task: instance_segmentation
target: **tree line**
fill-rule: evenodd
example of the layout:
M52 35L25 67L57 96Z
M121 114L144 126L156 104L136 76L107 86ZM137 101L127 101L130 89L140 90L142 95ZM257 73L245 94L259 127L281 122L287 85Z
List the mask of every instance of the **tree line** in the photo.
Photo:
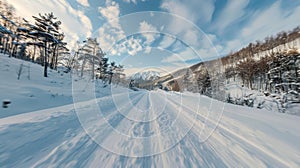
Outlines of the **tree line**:
M298 91L299 91L299 87L295 84L300 82L299 77L299 60L300 62L298 49L296 47L297 41L300 42L300 28L298 26L291 31L287 32L283 31L277 34L277 36L266 37L264 42L257 41L256 44L251 43L247 46L236 52L232 53L221 59L222 63L225 68L224 70L226 78L236 80L236 78L241 78L243 85L251 89L255 89L263 91L274 92L287 92L292 89ZM255 82L258 83L255 88L253 85ZM286 83L286 86L280 85L280 83ZM281 46L280 48L277 46Z
M58 56L61 51L68 51L67 44L64 40L64 33L60 30L61 23L53 13L40 14L37 16L33 16L34 22L35 23L31 23L24 18L16 17L14 8L5 1L0 1L1 9L0 13L1 15L1 20L0 25L1 29L0 42L1 52L10 56L8 57L13 57L34 62L41 64L44 68L44 77L48 77L47 70L49 66L52 69L57 69L58 61Z
M300 28L296 27L291 31L283 31L274 36L266 37L263 42L250 43L249 45L236 52L232 52L225 57L221 59L224 66L224 73L227 83L234 83L239 80L242 81L242 86L247 87L252 90L257 90L261 92L266 96L270 96L277 104L279 112L284 112L294 103L300 103L300 55L298 46L300 43ZM252 95L243 95L246 97L238 98L241 100L234 100L229 94L225 100L230 103L253 106L255 98L250 98ZM262 107L264 102L260 103L259 104L258 108Z
M67 47L67 43L64 41L65 35L61 28L62 22L52 13L38 14L37 16L33 16L34 24L24 18L16 17L15 9L5 1L0 0L0 52L16 58L34 62L39 64L44 67L43 73L44 77L48 77L48 68L57 70L58 66L62 66L66 67L65 72L69 72L75 69L80 71L80 76L83 77L84 73L88 71L91 72L91 79L101 79L109 83L114 82L118 83L123 76L124 68L122 65L118 65L114 62L110 62L108 58L101 48L96 38L89 37L84 41L80 47L78 43L78 47L71 50Z
M283 31L274 36L266 37L264 41L256 41L256 43L251 43L245 47L235 52L232 52L220 59L222 61L215 60L198 63L184 70L180 70L173 73L175 80L171 80L165 85L169 86L170 90L181 91L187 90L188 91L195 92L224 101L232 102L230 95L226 95L225 88L227 84L237 84L243 87L249 88L251 90L256 90L267 96L276 95L278 101L282 109L287 103L300 103L300 55L298 45L300 45L300 28L296 27L291 31ZM245 98L246 102L241 102L249 105L253 104L249 98ZM222 68L213 68L216 67L220 67L221 64Z

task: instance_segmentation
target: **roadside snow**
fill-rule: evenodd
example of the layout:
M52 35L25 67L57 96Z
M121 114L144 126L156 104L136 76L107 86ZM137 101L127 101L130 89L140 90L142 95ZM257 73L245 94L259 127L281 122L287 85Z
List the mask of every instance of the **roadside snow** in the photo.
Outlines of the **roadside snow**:
M6 55L0 54L0 74L1 78L0 83L0 90L1 92L0 97L1 105L3 100L9 99L12 103L6 108L0 108L0 118L11 116L18 114L59 106L72 103L71 80L70 75L65 73L59 73L55 71L49 70L49 77L47 78L43 77L43 68L39 65L13 58L10 58ZM23 64L21 77L18 81L17 77L17 71L19 71L21 64Z
M13 103L7 108L1 108L0 127L0 167L8 168L13 167L300 167L300 127L298 127L300 119L298 116L272 112L267 110L229 104L192 93L187 93L166 92L161 90L151 91L140 90L134 91L125 88L112 86L103 87L102 83L73 79L74 95L71 89L72 79L67 75L60 76L58 72L50 72L50 78L42 78L41 67L37 65L31 64L32 73L30 81L23 75L19 81L14 71L22 61L0 56L1 77L7 80L0 80L1 100L8 99ZM75 104L71 103L73 95ZM52 93L58 95L51 98ZM28 95L34 94L33 98Z

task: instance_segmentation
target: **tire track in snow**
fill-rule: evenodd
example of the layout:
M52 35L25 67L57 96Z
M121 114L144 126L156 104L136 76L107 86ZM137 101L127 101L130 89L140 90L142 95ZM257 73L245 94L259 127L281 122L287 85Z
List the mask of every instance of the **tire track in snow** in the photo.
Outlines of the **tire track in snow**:
M183 122L194 123L195 123L188 133L181 141L178 145L177 147L179 148L176 153L180 153L183 152L184 157L189 157L189 158L190 159L184 158L184 160L185 166L190 167L192 167L192 162L195 167L212 167L210 166L217 167L226 167L225 163L223 162L221 158L216 155L216 151L214 151L210 145L206 144L200 142L199 133L202 130L195 130L196 119L192 117L187 117L189 118L177 118L183 120ZM182 108L181 111L182 115L186 112L184 108L184 107L179 107L179 105L178 104L173 102L174 97L172 97L171 102L168 97L168 104L175 110L179 110L177 109ZM204 127L205 121L202 122L197 124L202 124L202 128ZM191 157L189 156L195 156L197 155L199 157ZM197 114L191 114L195 116ZM201 159L200 161L198 160Z
M181 119L180 115L181 111L181 107L177 108L175 106L171 106L168 102L165 112L155 121L156 132L159 132L161 136L156 136L156 143L151 143L158 146L160 153L154 156L156 159L158 166L161 167L171 167L170 165L175 165L178 167L191 167L195 166L199 168L200 164L196 156L199 156L193 147L192 149L190 144L186 144L186 139L185 135L188 136L188 130L182 129L190 124ZM174 136L174 134L169 134L168 128L166 133L165 126L158 122L163 118L171 122L171 128L178 128L170 131L176 132L176 134L183 135L183 137L179 136ZM168 142L167 138L176 139L176 142L168 149L163 148L162 145L164 144L160 138L164 136L164 142ZM161 102L157 97L155 102ZM177 122L172 122L174 120ZM183 138L179 140L178 138ZM163 97L158 98L160 99ZM151 105L154 106L156 105Z
M94 143L90 138L85 132L79 132L79 135L71 139L66 141L53 150L54 153L50 154L48 157L48 159L46 157L44 163L45 161L47 164L47 160L51 160L50 161L54 159L52 158L57 158L56 156L60 153L64 151L65 151L70 154L68 155L63 159L65 160L61 160L62 164L64 162L74 155L75 155L78 157L82 157L82 154L86 153L87 149L89 150L88 155L92 155L91 154L98 146L98 144ZM110 118L115 115L118 111L117 110L110 113L106 113L107 115L103 118L105 121L105 118ZM110 103L106 104L111 107L114 102L112 101L110 105L108 104ZM74 143L76 144L70 147L70 142L74 144ZM136 96L135 99L139 99L138 95L134 95ZM75 162L72 163L74 166L78 164ZM79 151L80 151L80 155L77 156L78 152ZM103 122L99 121L98 121L100 125ZM124 104L123 107L126 107L126 104ZM98 125L96 126L100 127L102 126ZM104 137L110 136L106 134L106 136ZM107 103L102 101L102 103ZM59 162L55 164L58 165L56 164L61 163ZM69 152L72 151L74 152ZM53 162L48 162L51 163Z
M74 110L74 103L73 103L65 105L41 110L39 110L20 114L3 118L0 118L0 130L7 125L24 123L29 122L42 122L52 117L56 117L60 115L68 115L65 113L68 113L73 110ZM110 99L111 95L109 95L104 97L103 97L85 101L80 102L76 103L81 106L88 105L93 101L95 101L99 102L106 99ZM120 94L115 94L118 96L124 95L127 93L118 93Z
M42 162L39 162L35 165L51 165L55 164L57 166L67 166L62 163L64 163L72 158L78 158L82 157L89 158L86 156L82 156L85 155L91 156L94 151L99 147L97 143L96 143L84 132L79 132L79 134L73 138L69 140L64 141L61 145L57 146L46 158L44 158ZM81 166L85 163L80 163L80 165L75 161L71 161L69 166ZM109 115L103 117L109 118L116 114L118 111L116 110L110 113L105 113ZM62 153L62 152L65 153L65 152L68 154L63 154L64 158L60 162L55 159L61 159L61 156L60 158L56 157ZM138 100L139 98L139 94L138 93L134 99L134 100ZM110 134L105 134L104 138L108 137L109 135ZM123 107L126 107L126 104L124 104ZM71 142L73 145L69 146ZM56 161L53 163L54 158ZM111 107L111 105L107 104L107 105ZM114 103L112 100L112 104ZM110 133L110 131L107 132ZM76 155L79 154L81 155Z
M71 119L68 126L72 126L73 133L77 131L78 136L74 137L72 136L66 139L58 138L54 139L55 142L51 142L47 148L46 151L50 150L49 153L41 158L35 153L31 156L23 156L33 158L24 162L22 165L28 162L32 159L38 159L35 164L36 166L41 165L56 165L67 166L67 162L73 163L68 166L72 165L85 164L83 163L76 163L76 161L72 161L72 158L87 158L94 150L98 145L91 140L85 133L82 129L77 119L76 113L74 113L73 106L66 105L68 106L63 106L63 112L57 112L57 108L61 110L61 107L53 108L45 113L41 113L45 110L33 112L31 116L27 113L25 114L2 119L3 120L9 120L6 122L0 122L6 126L1 128L1 132L11 128L11 126L24 128L21 125L28 124L26 125L36 123L35 125L40 126L39 130L47 130L39 136L45 137L43 136L50 137L50 135L63 134L70 134L66 132L72 128L60 129L52 134L53 129L47 129L47 127L52 128L48 123L57 123L59 119L59 121L64 120L66 116ZM24 144L24 147L36 144L36 142L40 144L45 141L41 138ZM36 127L26 127L26 132L33 132L29 134L34 135L40 131L36 132ZM97 100L102 102L111 99L108 97L104 97L97 99ZM18 119L24 115L25 116L20 124ZM2 139L9 135L10 134L3 134ZM85 102L82 102L82 104L88 104L89 100ZM110 116L114 113L106 113ZM19 153L20 157L22 157L22 153ZM53 144L57 144L57 146L53 146ZM87 149L90 152L86 153ZM55 141L61 141L60 143ZM22 149L23 151L23 147L21 144ZM18 161L19 163L23 162ZM14 122L18 122L14 124ZM139 94L135 95L138 96Z
M279 156L275 155L274 154L263 147L260 146L240 135L231 130L220 123L216 123L216 122L206 117L199 113L196 113L197 115L198 116L214 125L217 125L218 128L228 133L234 137L247 144L258 150L271 158L272 158L283 165L287 167L291 167L296 166L280 158ZM181 106L185 109L184 111L186 112L195 113L194 110L187 106L183 105ZM199 123L195 123L195 126L198 127L198 131L201 131L201 127L202 128ZM167 99L174 105L176 105L176 103L174 103L172 99ZM186 115L187 118L191 121L193 120L190 116ZM240 145L242 145L241 143Z
M161 165L158 166L163 167L171 167L168 164L165 154L165 153L162 152L154 156L151 157L156 157L161 158ZM160 135L161 134L160 127L158 123L157 119L156 119L152 121L153 125L154 131L155 132ZM159 151L163 151L164 150L162 146L162 141L159 135L158 137L157 135L156 140L157 144L159 149ZM153 107L156 106L152 104L151 96L149 93L149 98L150 110L154 110ZM155 143L150 143L153 144ZM154 111L153 113L155 113Z
M180 157L182 166L187 167L204 167L202 166L208 167L212 166L221 167L225 167L225 165L219 156L218 158L216 154L211 148L211 147L202 143L198 142L199 141L198 132L196 132L192 127L187 134L187 135L183 137L181 141L172 149L167 152L170 153L175 153L174 156L181 154L181 157ZM181 110L179 114L184 113L184 108L180 107L177 103L170 102L168 99L168 106L169 106L175 111ZM192 123L195 121L185 119L185 115L177 118L178 120L182 120L182 122L187 123Z
M143 143L132 143L134 142L131 136L127 134L124 134L124 132L136 131L131 129L127 126L132 124L133 123L130 124L130 122L125 116L129 113L133 112L129 107L126 111L126 114L119 114L119 119L117 116L116 120L112 120L113 126L107 126L110 128L105 128L107 133L104 133L101 139L101 146L105 148L109 151L120 155L129 156L136 156L136 153L131 153L134 152L134 149L138 149L142 151L139 152L142 152L143 148L139 148L138 145ZM143 97L145 97L145 93L142 93L138 100L133 104L134 106L142 101L143 101ZM140 130L136 132L139 133L144 134ZM113 144L110 142L114 142ZM109 137L108 135L109 132Z

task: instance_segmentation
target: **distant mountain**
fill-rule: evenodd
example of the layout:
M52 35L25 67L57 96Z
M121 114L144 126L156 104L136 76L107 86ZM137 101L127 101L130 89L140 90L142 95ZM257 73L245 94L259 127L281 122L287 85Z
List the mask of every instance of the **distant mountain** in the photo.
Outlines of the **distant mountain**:
M137 81L152 81L157 79L160 78L160 73L156 71L143 71L145 72L140 72L136 73L131 76L131 79L133 79Z

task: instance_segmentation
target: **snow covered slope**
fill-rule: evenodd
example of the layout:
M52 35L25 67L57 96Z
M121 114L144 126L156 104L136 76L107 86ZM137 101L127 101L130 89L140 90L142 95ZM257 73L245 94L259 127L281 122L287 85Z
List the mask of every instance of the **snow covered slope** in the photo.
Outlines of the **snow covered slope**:
M0 98L1 104L3 100L10 100L11 102L8 108L0 108L0 118L14 115L32 111L54 107L72 103L71 84L72 84L70 74L63 73L59 73L55 71L49 70L49 77L47 78L43 77L43 69L40 65L17 59L13 58L10 58L6 55L0 54L0 92L1 90ZM22 65L22 69L19 81L17 78L19 70Z
M223 103L198 94L188 93L165 92L160 90L152 91L141 90L137 91L115 86L108 86L104 88L101 81L88 81L72 78L68 75L50 71L50 78L42 78L42 67L4 56L0 56L1 79L0 83L1 99L9 99L13 103L7 108L0 108L0 168L22 167L300 167L300 137L299 116L290 115ZM16 72L22 63L30 68L30 81L27 77L25 66L21 77L18 81Z
M160 77L160 73L156 71L143 71L145 72L140 72L136 73L131 76L131 79L140 80L146 81L158 79Z
M298 125L300 118L296 116L270 112L246 107L230 105L196 94L186 93L182 94L159 91L142 91L136 92L116 87L107 87L102 92L111 93L96 99L76 103L74 108L73 104L46 109L0 119L0 167L300 167L300 138ZM90 109L96 101L98 108Z

